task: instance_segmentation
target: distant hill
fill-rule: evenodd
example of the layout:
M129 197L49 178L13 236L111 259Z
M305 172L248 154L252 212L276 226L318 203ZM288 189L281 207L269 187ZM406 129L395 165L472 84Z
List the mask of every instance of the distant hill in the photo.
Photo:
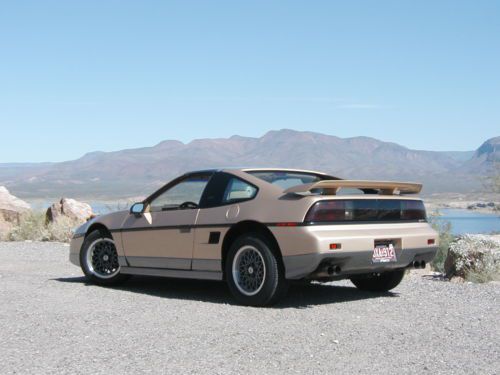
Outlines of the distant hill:
M76 160L58 163L26 164L0 164L0 185L5 185L14 194L22 198L52 198L62 196L99 199L118 198L148 194L173 177L190 170L218 167L283 167L319 170L344 178L393 179L420 181L424 183L426 193L439 192L468 192L482 189L480 177L491 173L494 160L500 161L500 137L488 140L474 152L443 152L412 150L397 144L366 137L341 138L317 133L287 130L269 131L260 138L235 136L225 139L198 139L186 144L171 140L161 142L155 146L111 152L91 152Z
M462 171L465 173L470 173L474 174L478 171L483 174L488 174L493 171L494 163L500 163L500 137L496 137L490 139L485 142L474 152L473 156L462 165L460 169Z
M474 151L444 151L446 152L442 152L442 154L446 155L460 162L464 162L472 158L474 154Z

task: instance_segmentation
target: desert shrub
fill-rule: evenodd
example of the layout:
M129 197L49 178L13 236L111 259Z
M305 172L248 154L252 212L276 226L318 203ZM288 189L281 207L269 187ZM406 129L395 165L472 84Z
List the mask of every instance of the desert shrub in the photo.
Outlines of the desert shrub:
M484 235L465 235L450 244L449 252L450 252L449 262L453 262L452 268L454 275L462 277L469 281L476 282L486 282L496 280L500 280L500 241L490 236Z
M497 268L496 270L490 269L484 269L480 271L479 271L472 269L467 272L465 280L475 283L486 283L492 281L500 281L500 270Z
M69 242L72 234L72 229L78 224L73 220L67 217L60 217L55 221L47 224L46 220L45 213L41 212L29 212L22 215L20 219L19 224L14 226L7 235L6 239L10 241L24 241L28 240L35 241L50 241Z
M49 223L47 227L49 232L50 237L49 240L52 241L65 242L69 242L72 236L72 229L79 224L70 218L62 216L58 218L53 222Z
M451 231L452 227L450 222L446 221L437 220L435 216L430 216L429 221L432 226L439 234L439 246L435 257L431 263L432 268L439 272L444 272L444 265L448 252L450 244L455 238ZM435 215L439 215L438 211Z
M29 212L21 215L19 224L14 226L8 234L7 239L11 241L23 241L27 240L40 241L47 241L50 237L49 232L45 222L45 214L38 212Z

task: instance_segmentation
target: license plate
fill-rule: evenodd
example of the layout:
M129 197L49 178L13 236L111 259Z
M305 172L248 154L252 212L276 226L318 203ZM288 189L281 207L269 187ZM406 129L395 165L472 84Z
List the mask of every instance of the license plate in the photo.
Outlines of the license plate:
M394 247L392 243L381 245L376 245L373 252L372 261L374 263L384 263L395 262L397 261L395 248Z

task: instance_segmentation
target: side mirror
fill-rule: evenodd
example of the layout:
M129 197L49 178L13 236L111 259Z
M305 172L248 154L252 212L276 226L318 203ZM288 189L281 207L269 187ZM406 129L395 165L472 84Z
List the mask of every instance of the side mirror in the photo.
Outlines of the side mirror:
M144 203L140 202L133 204L130 209L130 213L135 215L136 217L141 216L144 211L145 206Z

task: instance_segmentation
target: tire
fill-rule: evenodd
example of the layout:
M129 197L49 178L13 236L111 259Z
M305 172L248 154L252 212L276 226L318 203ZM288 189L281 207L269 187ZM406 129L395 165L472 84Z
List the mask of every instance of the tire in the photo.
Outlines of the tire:
M129 275L120 274L120 267L118 263L118 257L115 245L113 239L109 236L103 235L100 231L96 230L85 237L80 253L80 262L81 268L88 281L95 284L107 286L112 285L116 285L128 279ZM100 253L95 253L97 251Z
M384 273L377 274L361 277L356 278L352 278L351 281L357 288L364 291L377 292L386 292L394 288L400 284L405 274L405 269L399 269L397 270L384 272Z
M226 280L231 293L239 303L250 306L264 306L274 304L286 294L288 287L288 283L285 277L283 268L276 254L273 250L277 252L265 237L256 233L252 233L240 237L232 244L227 254L225 261L225 270Z

